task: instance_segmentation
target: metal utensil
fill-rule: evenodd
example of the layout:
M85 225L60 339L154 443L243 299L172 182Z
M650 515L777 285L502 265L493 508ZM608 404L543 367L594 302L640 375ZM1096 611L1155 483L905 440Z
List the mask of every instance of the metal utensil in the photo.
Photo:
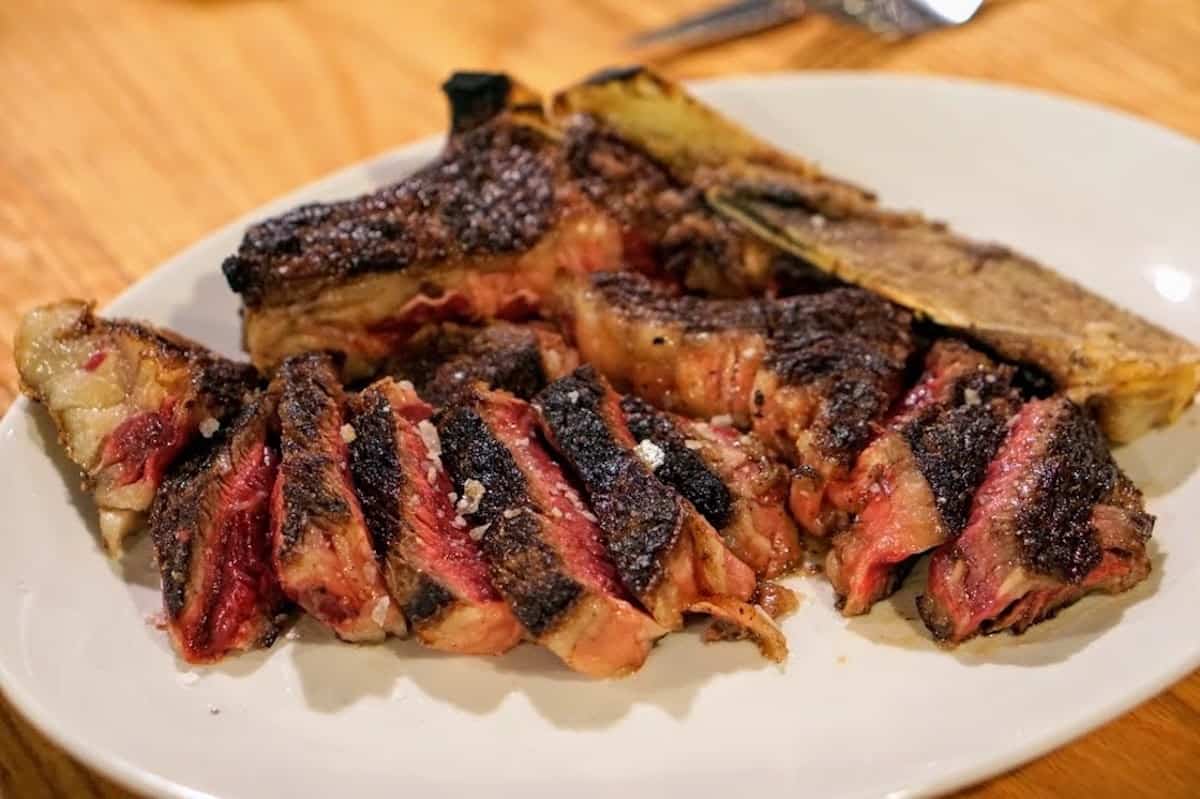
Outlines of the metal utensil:
M738 0L665 26L638 34L629 43L634 47L664 46L685 49L718 43L792 22L809 13L823 14L861 25L883 35L894 36L914 36L931 30L963 24L974 16L984 0Z

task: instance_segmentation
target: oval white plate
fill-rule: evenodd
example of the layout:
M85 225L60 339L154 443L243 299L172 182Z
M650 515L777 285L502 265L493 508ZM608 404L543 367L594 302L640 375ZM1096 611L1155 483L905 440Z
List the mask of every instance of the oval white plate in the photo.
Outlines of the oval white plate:
M339 645L307 623L299 639L198 672L181 669L161 632L145 621L160 605L145 541L119 573L96 550L90 503L74 489L75 472L45 447L54 434L43 413L19 400L0 425L0 503L5 515L5 555L0 561L0 675L5 692L30 719L85 762L135 788L166 795L239 797L518 794L525 796L726 795L898 796L945 790L1007 769L1112 718L1200 665L1200 641L1189 622L1200 602L1200 473L1200 414L1119 453L1158 516L1153 578L1123 598L1090 598L1022 638L993 637L948 653L937 650L912 618L911 590L863 619L847 622L834 611L829 588L817 578L792 580L807 598L786 626L793 653L783 670L764 663L747 643L704 646L692 632L670 637L633 679L597 683L578 678L532 646L495 660L442 656L404 641L370 649ZM1002 88L930 79L817 74L721 81L698 86L701 94L762 134L880 192L890 205L918 207L974 235L1010 243L1164 325L1200 341L1200 247L1195 191L1200 184L1200 145L1159 128L1083 104ZM241 237L244 219L167 263L107 309L169 325L233 355L238 349L237 307L217 268ZM436 152L437 142L425 142L334 175L254 213L259 217L297 203L351 195L409 172Z

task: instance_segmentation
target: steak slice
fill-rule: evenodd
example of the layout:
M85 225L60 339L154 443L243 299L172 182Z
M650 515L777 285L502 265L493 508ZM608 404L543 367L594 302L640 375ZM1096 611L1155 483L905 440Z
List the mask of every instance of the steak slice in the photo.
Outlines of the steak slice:
M724 417L748 427L797 468L789 496L792 513L810 533L823 534L833 526L823 499L827 480L845 475L900 392L906 363L913 350L910 315L860 289L842 289L778 300L712 300L680 295L672 288L632 273L602 273L565 284L557 299L559 316L582 357L619 385L663 408L692 416Z
M386 378L368 387L350 402L353 435L349 448L350 469L388 589L404 614L414 635L431 648L467 654L499 654L515 646L522 636L520 625L489 579L487 565L462 516L456 511L454 489L440 459L440 441L431 420L432 409L417 396L411 385Z
M271 562L270 523L270 496L280 460L273 440L274 396L261 393L248 402L236 419L211 441L199 441L172 470L159 491L150 512L149 521L160 571L168 631L179 656L191 663L212 663L232 652L272 644L285 617L286 601Z
M630 604L606 552L594 518L537 437L537 416L528 404L506 392L488 390L478 385L461 393L457 402L438 416L444 458L462 499L459 506L472 524L495 584L532 638L558 655L570 668L593 677L616 677L639 669L655 640L668 632Z
M272 498L272 556L284 592L308 613L332 629L343 640L359 642L381 641L388 633L405 634L405 622L391 601L379 569L363 513L351 481L343 413L344 398L335 361L325 353L293 356L283 363L272 386L279 398L278 414L281 430L281 460Z
M1092 591L1120 593L1147 577L1151 567L1146 548L1155 519L1144 511L1141 494L1115 464L1099 428L1079 407L1062 396L1028 402L1018 414L999 452L988 467L961 536L937 549L931 561L927 591L917 602L923 621L939 640L953 645L979 634L1008 629L1017 634Z
M1007 434L1007 423L1021 406L1012 384L1014 369L994 364L988 357L955 340L937 341L926 358L924 373L880 434L860 456L851 476L829 488L833 504L855 520L851 526L834 537L825 570L838 595L842 612L849 616L867 612L873 603L897 589L916 556L957 536L965 525L972 500L986 470Z
M522 318L534 312L560 272L582 272L619 265L622 249L619 228L571 182L557 133L543 118L538 100L516 90L504 75L491 81L451 81L446 87L456 111L454 133L438 160L399 182L358 198L332 203L307 205L250 227L237 253L226 260L223 268L231 288L242 296L245 307L245 344L255 364L268 370L288 355L315 349L344 352L347 377L364 377L423 325L431 321ZM482 97L484 107L467 107Z
M165 472L187 444L201 431L208 435L241 406L243 394L253 388L258 380L254 368L227 360L197 344L170 333L130 321L97 319L90 304L79 301L65 301L32 310L23 317L16 334L15 357L24 392L47 407L68 457L83 470L85 487L91 491L98 507L101 536L110 555L119 556L125 537L141 526Z
M637 445L626 425L617 394L592 366L586 365L546 387L537 397L544 432L581 481L605 538L605 543L623 585L663 627L673 630L681 628L685 611L708 613L751 628L765 654L778 659L787 650L781 633L763 610L747 603L755 591L755 576L751 569L731 554L717 532L692 505L659 479L635 452Z
M658 410L634 395L626 395L620 402L630 432L639 443L639 449L648 448L652 458L662 461L652 471L685 498L720 532L731 552L763 578L777 577L796 565L801 554L796 527L787 512L788 471L768 457L760 441L731 427L698 422Z
M482 328L470 328L451 323L424 327L401 354L393 358L387 369L396 379L406 379L415 384L420 396L436 406L447 405L478 382L507 391L522 399L530 399L550 381L568 373L579 365L578 354L555 332L544 326L497 322Z

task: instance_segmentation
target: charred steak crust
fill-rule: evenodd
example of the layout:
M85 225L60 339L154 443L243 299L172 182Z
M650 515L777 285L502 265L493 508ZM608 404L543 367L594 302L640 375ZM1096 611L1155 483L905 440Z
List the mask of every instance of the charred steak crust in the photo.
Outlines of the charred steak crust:
M421 393L435 405L449 404L461 392L478 381L509 392L522 399L531 399L547 382L538 340L533 330L506 324L498 324L486 328L473 338L463 353L448 360L439 368Z
M582 586L563 572L559 557L540 536L540 520L529 496L525 479L507 448L497 440L480 414L465 401L440 412L437 421L443 448L443 459L461 495L466 479L475 479L486 487L476 512L468 517L473 525L488 525L479 543L489 563L494 585L509 600L517 619L537 638L552 629L568 612L583 592Z
M654 472L656 477L671 486L694 505L699 512L718 530L726 526L733 514L733 497L728 487L710 468L698 452L688 447L685 438L670 418L636 396L626 394L621 401L621 408L630 431L638 441L650 440L664 451L665 460Z
M757 300L720 300L679 293L666 283L649 280L639 274L620 272L599 272L590 276L591 284L609 305L631 319L668 322L681 325L683 333L709 333L732 329L757 331L767 334L768 322L763 303Z
M682 528L682 508L674 494L664 488L642 462L615 439L610 426L614 421L605 405L608 401L608 387L591 366L583 366L570 375L554 382L538 395L537 403L558 450L578 475L588 492L590 503L605 532L607 548L627 589L636 596L643 596L656 586L662 576L659 560L675 546Z
M452 140L439 160L400 182L358 198L334 203L305 205L249 228L236 254L226 259L222 267L229 285L252 308L271 303L273 294L302 281L322 285L362 274L403 270L414 264L445 260L457 255L481 255L519 252L531 248L554 223L559 205L555 184L555 149L538 131L518 125L488 124L467 131Z
M336 414L340 403L340 394L332 394L330 389L339 387L337 372L333 360L326 354L313 353L289 358L281 367L279 381L289 389L279 392L278 414L289 435L282 436L281 445L283 457L282 467L287 473L283 486L282 556L286 556L302 538L313 513L328 521L350 523L352 519L352 510L343 497L323 477L339 467L329 454L305 445L329 434L325 429L331 414Z
M1129 481L1121 472L1109 452L1100 428L1074 403L1062 401L1056 410L1057 421L1043 456L1036 465L1032 494L1023 504L1016 520L1016 533L1022 560L1032 571L1078 584L1100 562L1103 552L1091 519L1093 507L1120 487L1124 493ZM1140 497L1134 488L1134 494L1140 506Z

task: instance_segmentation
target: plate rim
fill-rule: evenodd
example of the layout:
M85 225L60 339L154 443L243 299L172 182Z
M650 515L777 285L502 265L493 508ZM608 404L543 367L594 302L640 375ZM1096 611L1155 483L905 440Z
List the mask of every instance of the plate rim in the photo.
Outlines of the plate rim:
M960 91L1028 98L1107 118L1193 150L1200 159L1200 139L1126 110L1054 91L999 81L930 74L860 70L809 70L762 73L738 73L684 82L691 88L723 87L726 91L755 87L765 83L814 82L884 84L919 89L940 84ZM941 776L894 789L888 797L920 796L956 790L1009 772L1057 749L1141 705L1200 668L1200 640L1190 654L1117 699L1094 706L1070 722L1030 736L996 756L965 765L949 764ZM151 767L141 765L107 750L102 742L88 742L46 707L7 667L0 658L0 692L31 726L82 764L129 790L156 796L201 799L214 796L155 773ZM300 185L224 223L149 270L106 303L101 313L132 301L169 271L222 237L302 202L302 198L355 174L380 169L401 160L417 163L435 156L446 137L440 134L413 140L339 168ZM19 393L0 420L0 440L9 435L17 419L36 412L29 398Z

